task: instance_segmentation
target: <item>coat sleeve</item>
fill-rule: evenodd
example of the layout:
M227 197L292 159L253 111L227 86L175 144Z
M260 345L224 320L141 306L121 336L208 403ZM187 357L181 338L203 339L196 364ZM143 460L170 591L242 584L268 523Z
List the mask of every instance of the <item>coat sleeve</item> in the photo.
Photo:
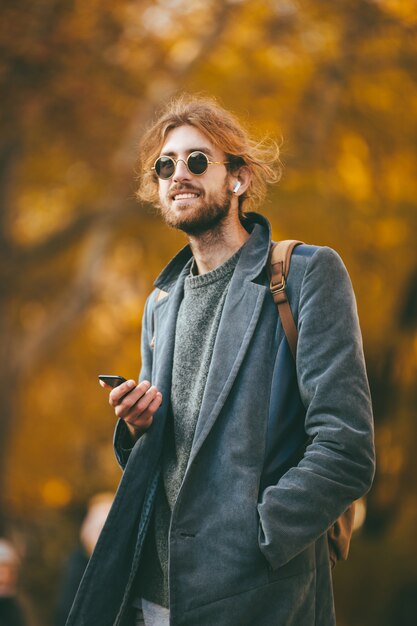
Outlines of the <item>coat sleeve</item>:
M286 472L276 484L265 489L258 507L260 519L259 543L262 551L274 569L283 565L299 553L326 531L354 500L365 494L370 487L374 473L374 447L372 410L355 299L348 274L339 256L330 248L318 248L309 260L301 286L298 323L297 372L300 394L306 408L305 429L310 442L300 462Z
M142 322L141 345L141 370L139 376L139 383L143 380L147 380L151 381L152 375L153 352L151 347L153 330L153 311L156 292L151 293L146 302ZM113 439L115 454L118 462L124 470L134 445L130 433L124 421L120 419L117 423Z

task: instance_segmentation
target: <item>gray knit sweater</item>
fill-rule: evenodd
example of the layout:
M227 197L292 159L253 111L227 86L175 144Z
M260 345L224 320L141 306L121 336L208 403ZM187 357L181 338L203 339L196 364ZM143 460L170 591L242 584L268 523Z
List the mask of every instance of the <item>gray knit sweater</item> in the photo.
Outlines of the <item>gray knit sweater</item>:
M169 603L168 574L168 539L170 520L188 463L218 328L228 287L240 254L240 249L221 266L205 274L193 276L192 271L184 283L184 297L180 306L177 321L173 363L171 397L172 412L167 428L162 458L162 473L157 492L152 528L147 537L144 554L143 574L140 584L140 596L168 608Z

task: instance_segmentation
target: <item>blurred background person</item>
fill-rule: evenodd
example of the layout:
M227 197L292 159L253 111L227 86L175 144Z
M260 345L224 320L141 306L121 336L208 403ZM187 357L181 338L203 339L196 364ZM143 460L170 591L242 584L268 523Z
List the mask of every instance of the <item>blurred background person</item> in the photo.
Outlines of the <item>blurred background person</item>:
M73 602L74 598L88 562L96 544L110 509L113 501L113 494L108 492L104 492L95 495L89 501L86 515L82 523L80 531L80 539L79 543L70 554L65 565L58 599L56 615L56 626L64 626ZM4 626L1 621L0 626Z
M0 541L0 626L26 626L27 622L24 613L17 595L17 588L18 574L20 562L16 549L8 540L1 538Z

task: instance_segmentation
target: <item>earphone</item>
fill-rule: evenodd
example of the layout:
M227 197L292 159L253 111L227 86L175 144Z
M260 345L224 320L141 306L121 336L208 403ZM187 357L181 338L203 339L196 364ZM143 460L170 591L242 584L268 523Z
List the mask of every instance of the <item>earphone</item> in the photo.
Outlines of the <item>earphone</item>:
M241 182L239 181L237 181L234 186L233 189L233 193L237 193L241 185Z

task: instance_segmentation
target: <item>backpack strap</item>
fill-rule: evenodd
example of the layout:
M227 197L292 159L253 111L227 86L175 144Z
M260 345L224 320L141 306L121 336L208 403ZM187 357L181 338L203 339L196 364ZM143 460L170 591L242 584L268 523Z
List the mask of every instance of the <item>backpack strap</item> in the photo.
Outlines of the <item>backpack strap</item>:
M285 335L295 361L298 337L298 333L290 307L285 289L290 266L291 255L295 247L304 243L298 240L284 240L277 243L272 241L267 271L270 279L270 288L273 299L277 306L279 316L281 320ZM327 531L327 536L330 562L332 567L340 560L346 560L349 552L350 542L354 527L355 509L355 501L346 510Z
M269 258L268 267L268 274L270 281L270 288L273 299L277 306L278 313L290 348L295 361L298 337L298 334L286 293L286 282L289 272L292 252L296 246L304 242L297 240L283 240L279 242L272 242Z

